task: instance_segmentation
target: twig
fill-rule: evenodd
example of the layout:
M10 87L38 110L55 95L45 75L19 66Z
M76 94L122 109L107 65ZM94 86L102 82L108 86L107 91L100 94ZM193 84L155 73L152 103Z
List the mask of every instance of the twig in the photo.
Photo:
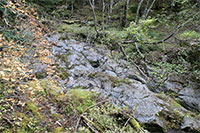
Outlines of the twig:
M55 124L59 124L57 125L62 126L62 124L58 121L56 121Z
M130 120L131 118L131 117L130 116L124 125L124 129Z
M89 127L92 129L90 125L88 124L90 124L96 128L99 132L103 132L102 131L101 127L100 127L90 120L85 116L82 114L81 117L82 118L87 122L85 122L88 126ZM93 131L96 132L98 131ZM94 129L93 128L93 130L94 130Z
M149 82L149 78L140 68L136 63L130 60L129 59L129 58L124 49L124 47L119 44L118 44L120 47L120 49L122 53L125 57L127 61L129 61L137 68L140 73L145 79L146 80ZM136 46L137 46L137 45L136 44ZM136 47L136 49L137 49L137 48ZM138 50L139 52L139 49ZM142 57L143 57L143 56L142 55ZM145 65L146 65L146 64L145 63Z
M108 99L106 99L102 101L90 106L86 108L82 114L80 116L77 122L75 129L77 132L78 128L81 118L85 119L87 121L89 120L84 118L87 118L84 116L85 112L86 112L90 109L94 107L99 105L108 101ZM91 120L90 123L92 123L93 126L95 126L93 122ZM98 126L97 130L99 128ZM88 124L87 123L87 125L88 125Z
M87 123L87 120L85 120L85 124L95 133L98 133L98 131L97 131Z
M89 109L99 105L108 101L108 99L106 99L102 101L90 106L86 108L83 114L88 111L86 110L90 110Z
M9 120L11 119L6 118L8 117L2 116L1 116L5 121L6 119L6 122L12 126L13 126L13 123Z
M144 56L139 49L137 43L135 42L134 44L136 48L136 50L141 57L143 60L144 58Z
M80 124L81 117L79 117L79 118L76 125L75 130L76 132L78 130L79 122Z

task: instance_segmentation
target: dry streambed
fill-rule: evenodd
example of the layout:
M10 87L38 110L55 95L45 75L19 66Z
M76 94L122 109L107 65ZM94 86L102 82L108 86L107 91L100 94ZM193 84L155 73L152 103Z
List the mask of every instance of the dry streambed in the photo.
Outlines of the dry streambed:
M55 59L59 65L58 69L61 73L62 80L60 80L61 85L63 88L63 92L67 93L66 92L71 89L82 89L85 91L94 91L99 93L102 98L107 98L115 105L121 107L125 107L133 111L133 117L147 129L148 131L153 132L157 131L160 132L181 132L200 132L200 118L198 113L194 113L188 110L178 103L177 100L163 93L154 93L147 87L146 82L139 73L137 69L124 60L122 59L113 59L111 55L109 50L107 50L105 46L94 46L93 44L89 44L77 41L72 39L68 40L63 40L62 35L56 34L49 38L48 37L48 41L53 41L57 42L57 46L53 47L52 55ZM195 104L197 104L195 108L199 109L199 97L193 97L191 93L190 98L193 98ZM182 102L184 97L188 97L189 96L183 93L179 96L182 97ZM185 106L190 106L190 103L185 100ZM180 92L184 92L185 88L184 90L182 87ZM196 89L191 92L197 91ZM194 93L193 95L198 94Z

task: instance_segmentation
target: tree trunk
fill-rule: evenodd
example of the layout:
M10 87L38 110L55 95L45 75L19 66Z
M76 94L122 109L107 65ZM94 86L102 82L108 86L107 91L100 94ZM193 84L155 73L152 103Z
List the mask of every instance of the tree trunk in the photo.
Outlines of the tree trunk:
M74 2L71 2L71 14L73 14L74 10Z
M152 4L151 5L147 11L145 15L144 13L144 19L146 19L148 15L154 4L156 0L153 0Z
M142 16L142 19L145 19L145 15L146 15L148 10L149 4L151 0L147 0L147 1L144 12Z
M111 18L112 11L113 9L112 10L113 6L113 0L110 0L110 4L108 14L107 25L107 29L109 27Z
M124 10L122 22L122 26L121 24L122 27L126 27L127 23L128 7L129 3L130 0L127 0L125 1Z
M157 0L153 0L153 1L150 6L146 13L145 12L143 16L145 17L142 19L146 19L149 14L149 13L151 10L153 6L156 1Z
M104 26L105 28L104 24L105 24L104 16L105 8L105 4L104 0L102 0L102 29L104 34L104 28L105 30Z
M135 23L138 24L139 12L142 4L144 0L140 0L140 2L138 6L136 16Z
M96 33L97 34L96 37L100 36L99 35L99 33L97 29L97 22L96 15L94 7L95 3L94 5L94 0L90 1L92 0L89 0L90 5L93 13L94 24Z

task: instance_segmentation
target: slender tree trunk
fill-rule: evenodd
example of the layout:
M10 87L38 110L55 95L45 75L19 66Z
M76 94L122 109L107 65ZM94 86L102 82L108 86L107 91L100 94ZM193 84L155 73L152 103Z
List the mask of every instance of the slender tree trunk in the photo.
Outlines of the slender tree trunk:
M148 10L149 4L151 0L147 0L147 1L144 12L142 16L142 19L145 19L145 15L146 15Z
M102 0L102 29L104 34L105 25L104 27L105 21L104 16L105 8L105 4L104 0Z
M139 12L142 4L144 0L140 0L137 10L136 16L135 23L138 24Z
M126 27L127 23L127 21L128 9L129 1L131 0L127 0L125 1L124 10L122 22L122 27Z
M108 14L107 24L107 28L108 28L110 24L111 16L113 8L113 0L110 0L110 4Z
M74 9L74 2L72 0L71 5L71 12L73 15Z
M151 5L147 11L144 17L144 19L146 19L148 15L154 4L156 0L153 0L152 4Z
M99 33L97 29L97 20L95 11L94 6L95 6L94 1L95 0L89 0L90 5L93 13L94 24L96 33L98 35L96 35L98 38L99 34Z

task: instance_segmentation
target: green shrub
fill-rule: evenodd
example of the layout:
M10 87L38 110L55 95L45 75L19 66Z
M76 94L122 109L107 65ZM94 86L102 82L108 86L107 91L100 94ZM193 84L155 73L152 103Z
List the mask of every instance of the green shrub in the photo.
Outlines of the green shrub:
M61 24L63 25L59 25L57 28L58 31L62 33L71 33L73 37L79 37L80 40L80 37L84 39L86 39L86 40L91 42L92 41L96 38L96 33L93 27L87 26L81 26L78 24L70 24L72 25L65 24Z
M127 36L127 32L125 31L120 31L114 28L112 28L105 32L106 35L103 39L102 37L102 42L105 44L115 44L119 43L124 40L124 38L128 37Z
M179 37L182 39L199 39L200 37L200 33L194 32L196 31L188 30L190 31L186 31L180 34Z
M142 43L153 42L151 41L155 39L151 36L150 35L150 28L156 27L154 25L154 21L155 23L156 19L148 19L146 20L140 20L138 25L136 24L134 23L136 22L131 22L128 28L126 29L129 35L129 38L131 38L131 40L135 40L140 43Z

